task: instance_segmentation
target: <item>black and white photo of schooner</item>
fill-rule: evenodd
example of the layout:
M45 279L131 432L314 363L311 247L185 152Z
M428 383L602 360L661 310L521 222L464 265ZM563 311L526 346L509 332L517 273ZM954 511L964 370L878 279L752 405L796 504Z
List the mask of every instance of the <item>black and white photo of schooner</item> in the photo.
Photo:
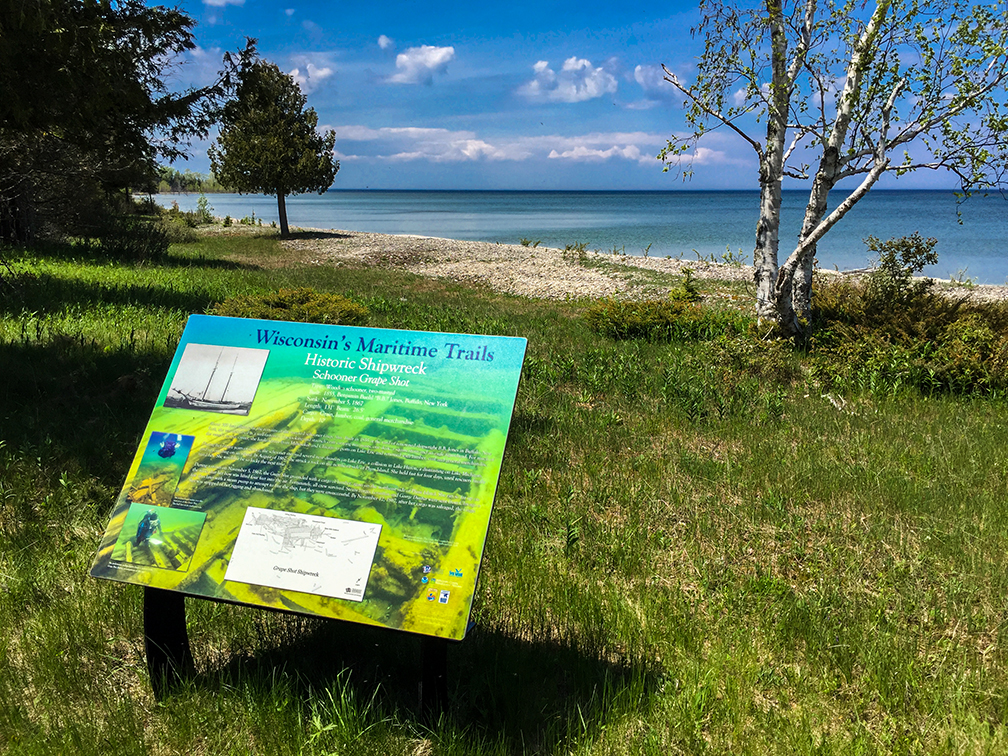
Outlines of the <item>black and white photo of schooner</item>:
M190 343L186 347L164 402L164 407L248 416L269 351L265 350Z

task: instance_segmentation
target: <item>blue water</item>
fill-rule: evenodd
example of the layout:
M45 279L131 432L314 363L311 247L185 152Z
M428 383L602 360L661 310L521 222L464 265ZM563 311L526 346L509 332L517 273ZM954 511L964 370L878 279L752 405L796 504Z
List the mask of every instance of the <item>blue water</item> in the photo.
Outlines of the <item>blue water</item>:
M517 243L523 237L555 248L582 241L591 249L641 255L650 244L648 255L696 259L697 255L720 258L727 249L751 262L758 208L758 192L510 192L486 191L339 191L287 198L289 223L294 226ZM931 276L975 279L978 283L1005 284L1008 280L1008 202L1000 196L974 197L960 204L961 225L954 194L944 191L871 191L819 243L818 258L821 268L845 270L865 267L871 262L862 239L872 234L882 240L916 233L938 239L939 263L924 271ZM271 196L214 194L207 196L215 215L238 219L253 213L267 223L278 220L276 201ZM794 247L808 194L800 191L784 191L780 255L781 263ZM156 197L165 207L175 200L183 210L195 209L197 195L162 195ZM829 205L833 208L843 195L834 191Z

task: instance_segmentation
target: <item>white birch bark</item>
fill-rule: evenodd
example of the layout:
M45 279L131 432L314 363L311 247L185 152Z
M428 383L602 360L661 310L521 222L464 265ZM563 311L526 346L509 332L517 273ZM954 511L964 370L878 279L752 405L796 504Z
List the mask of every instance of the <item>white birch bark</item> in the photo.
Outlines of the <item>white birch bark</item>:
M780 316L775 290L779 275L778 263L781 191L790 100L793 85L807 50L815 9L815 0L806 0L805 33L797 46L791 64L787 65L787 42L783 10L783 0L766 0L771 37L771 56L772 76L765 148L760 155L760 214L757 226L754 254L754 278L756 286L756 314L760 322L768 321L779 322Z
M841 151L847 138L853 109L860 96L864 70L874 53L879 31L890 6L890 0L879 0L869 21L852 52L843 91L837 102L836 116L813 182L798 243L779 273L776 292L779 318L778 322L786 333L795 334L800 332L800 319L810 316L812 273L817 241L825 231L815 234L826 212L829 194L839 179L843 166ZM876 168L884 158L883 154L876 156ZM877 181L880 171L864 191ZM880 135L880 144L884 143L884 135ZM874 167L869 176L875 173Z

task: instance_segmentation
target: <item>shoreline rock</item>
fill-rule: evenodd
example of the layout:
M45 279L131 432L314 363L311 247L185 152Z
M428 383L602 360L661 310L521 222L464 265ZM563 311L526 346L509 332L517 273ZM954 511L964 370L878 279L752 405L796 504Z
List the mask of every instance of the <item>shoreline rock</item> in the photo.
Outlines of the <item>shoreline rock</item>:
M678 276L688 267L696 279L744 282L752 282L754 267L690 260L570 251L551 248L411 235L396 235L328 229L301 229L298 237L281 241L282 247L297 253L313 264L338 264L345 262L400 269L420 275L484 285L499 292L535 298L551 299L653 296L670 287L636 279L634 274L650 272ZM1008 299L1008 286L976 285L956 285L936 279L938 285L950 294L963 295L976 302L996 302ZM822 271L825 275L859 276L866 270L845 272Z

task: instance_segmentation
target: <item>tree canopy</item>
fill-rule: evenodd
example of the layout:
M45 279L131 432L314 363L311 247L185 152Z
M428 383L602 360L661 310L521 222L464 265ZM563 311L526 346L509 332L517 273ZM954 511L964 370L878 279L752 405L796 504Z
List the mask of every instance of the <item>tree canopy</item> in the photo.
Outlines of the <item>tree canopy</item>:
M702 22L693 32L705 39L694 82L689 86L667 68L665 78L683 93L690 133L672 139L659 157L674 163L686 157L710 128L727 128L752 147L759 159L760 211L754 256L758 317L776 323L787 335L799 332L810 308L812 270L818 242L886 173L901 175L923 168L944 169L956 175L963 193L1003 185L1008 173L1008 18L1005 0L974 4L966 0L869 0L767 0L752 6L726 0L701 0ZM784 177L811 182L804 220L794 251L778 266L781 189ZM827 213L830 190L845 179L857 180L850 194ZM765 124L765 135L753 129L753 118Z
M277 196L281 235L289 234L285 201L287 195L311 192L324 193L332 184L340 165L333 155L335 135L331 130L323 135L317 132L318 117L313 108L306 108L307 100L295 80L270 62L255 60L240 70L236 97L223 108L219 138L208 150L212 169L220 183L239 192L263 193Z
M182 156L191 138L205 137L229 84L225 74L211 86L178 92L170 91L164 78L178 55L193 48L192 20L178 9L146 5L139 0L5 0L0 3L0 240L27 243L43 227L66 228L88 214L87 203L103 194L143 184L154 175L156 158L171 160Z

